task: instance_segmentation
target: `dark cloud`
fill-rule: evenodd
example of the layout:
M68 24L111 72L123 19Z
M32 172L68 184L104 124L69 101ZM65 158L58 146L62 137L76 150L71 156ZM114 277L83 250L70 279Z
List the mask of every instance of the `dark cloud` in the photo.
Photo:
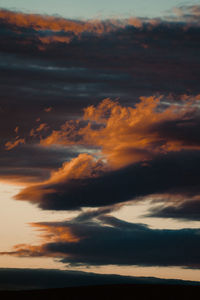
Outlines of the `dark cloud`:
M200 129L200 116L198 110L197 113L193 115L193 116L189 114L185 119L181 118L174 120L165 120L165 122L161 122L156 124L150 128L149 129L150 133L152 129L156 131L160 137L165 137L163 138L168 139L171 141L179 142L182 146L187 145L188 145L188 147L196 146L200 145L200 139L198 133Z
M24 245L19 245L14 251L1 253L26 257L57 257L65 264L89 266L100 265L128 265L151 266L179 266L191 268L200 268L199 246L200 247L199 229L181 229L177 230L157 229L151 229L144 224L138 224L130 223L115 218L108 215L101 215L94 220L90 217L81 220L75 219L67 222L37 223L32 225L39 228L45 238L44 243L38 246Z
M188 220L193 221L200 221L200 202L199 198L198 200L190 199L192 200L183 200L174 205L162 206L156 207L152 209L148 215L148 216L152 217L167 218L171 218Z
M1 93L0 114L0 132L1 136L0 155L0 175L2 179L12 178L22 180L39 181L37 185L22 191L16 198L37 203L41 208L59 210L78 209L82 207L98 207L120 203L152 194L179 194L193 197L199 193L199 141L200 118L198 109L192 114L188 113L149 124L148 129L138 136L131 136L131 140L150 140L144 148L131 147L129 135L126 146L117 153L118 162L121 158L139 157L135 164L128 160L128 166L123 165L121 169L112 171L101 161L93 162L89 177L81 173L81 178L70 176L61 182L48 180L50 173L83 152L90 153L102 147L101 140L98 145L92 145L89 150L87 145L77 145L73 148L67 147L43 147L38 145L40 141L50 136L50 132L58 130L66 120L78 119L83 108L95 104L108 97L114 98L119 97L118 101L125 106L138 104L138 96L144 95L149 96L155 93L164 94L162 105L166 108L172 104L182 104L183 93L190 98L196 96L196 107L198 106L199 80L200 75L199 6L181 6L174 11L175 15L168 16L161 19L142 19L112 20L91 22L36 15L31 15L3 10L0 11L0 34L2 42L0 46L0 89ZM162 208L175 215L174 209L183 211L188 202L184 200L180 207ZM152 149L164 148L162 154L156 155ZM156 135L156 139L151 142L152 134ZM117 128L115 144L119 136ZM89 167L85 167L85 171L89 175ZM52 108L47 114L46 108ZM114 144L111 153L110 157L114 152ZM142 122L139 127L143 129ZM87 158L89 165L91 160Z
M29 40L21 35L22 43L18 40L15 33L9 38L9 34L0 48L1 52L19 57L23 54L27 58L34 60L40 60L40 64L44 63L52 67L75 67L79 73L78 68L85 68L91 70L97 75L93 78L89 77L86 70L85 74L85 80L78 76L76 84L80 89L81 94L82 81L89 86L88 94L92 96L96 94L102 96L109 93L115 95L118 91L118 96L122 96L130 99L130 94L142 95L149 95L156 92L165 93L171 92L182 93L189 89L196 93L200 92L197 85L199 74L199 58L198 53L199 45L198 41L199 29L190 29L190 32L184 30L182 27L175 24L168 24L162 23L150 29L146 28L133 28L128 26L115 32L111 32L105 35L94 38L93 36L84 37L69 44L63 43L51 43L47 45L43 51L37 48L42 43L37 40L37 33L35 39ZM74 87L72 77L69 81L66 70L54 70L54 76L50 70L49 75L43 76L44 72L44 68L27 71L29 78L24 76L25 71L16 65L14 75L18 68L20 75L18 81L23 78L20 85L31 84L28 79L32 77L35 79L35 86L39 78L43 79L38 85L38 89L43 82L43 86L47 88L47 79L55 77L54 87L58 89L70 84ZM11 69L8 65L5 71L5 63L3 69L5 76L11 73ZM102 82L102 73L108 73ZM66 95L70 95L70 91L65 90ZM10 74L11 79L13 80L13 76ZM33 33L28 33L32 37ZM99 72L99 81L97 76ZM102 93L102 85L104 89Z
M8 142L16 144L14 129L19 125L19 138L30 145L30 131L38 125L34 121L40 117L42 123L46 123L49 129L58 129L63 122L78 116L83 108L91 104L97 104L104 98L109 97L113 98L120 97L118 101L126 105L138 103L138 97L142 95L148 96L157 93L168 94L173 92L175 102L180 101L180 97L175 99L175 95L185 94L192 95L200 93L198 81L200 76L199 37L200 27L191 25L186 30L187 20L180 22L178 18L171 20L150 20L146 19L110 20L91 24L77 20L67 20L53 17L29 15L20 13L0 10L0 36L2 42L0 46L0 89L1 93L0 114L0 120L1 148ZM197 141L199 122L194 129L192 124L189 128L184 127L184 134L188 133L189 142ZM175 123L171 131L169 127L162 125L161 130L167 135L175 135L174 127L176 127L176 135L180 136L183 132ZM196 18L198 7L189 6L188 13ZM48 107L54 107L48 114L44 110ZM14 176L18 170L14 169ZM42 134L47 135L48 131ZM39 138L33 142L38 142Z
M71 159L77 155L76 151L71 148L67 147L63 148L49 147L45 147L45 148L35 144L24 144L26 145L21 145L8 151L4 149L0 149L0 175L2 179L26 182L27 181L35 181L37 182L49 178L50 174L53 170L57 169L62 166L63 161L67 161Z
M198 247L200 247L199 230L188 229L178 230L156 230L150 229L144 225L136 224L129 224L111 217L105 217L101 220L110 226L101 226L97 224L74 225L71 229L73 233L81 238L79 242L75 243L65 243L64 241L59 243L47 243L44 247L45 253L61 253L66 254L66 258L61 259L64 263L94 265L129 265L152 266L182 266L199 268L200 264Z
M31 202L36 203L43 209L64 210L78 209L81 207L96 207L110 205L135 199L139 201L139 198L147 195L164 193L171 194L178 194L194 196L200 192L199 179L200 181L200 155L199 151L179 151L170 153L163 155L159 155L154 159L145 164L144 162L133 164L115 171L104 173L97 177L92 177L68 179L68 175L61 181L50 181L43 184L39 184L23 190L16 196L16 199L23 200L27 200Z
M16 115L13 121L20 115L20 109L28 114L26 122L30 119L30 115L45 105L51 106L56 103L57 108L54 114L54 123L59 122L58 111L68 113L76 111L78 104L79 108L96 102L105 97L120 97L124 103L136 102L138 97L142 95L148 96L158 92L165 94L172 92L178 94L189 92L195 94L200 92L198 83L200 58L199 57L199 27L185 29L185 24L162 20L150 26L150 21L136 28L128 19L122 27L116 19L116 27L112 24L105 25L100 22L101 34L94 34L93 30L86 30L79 35L73 33L73 29L70 33L74 37L70 43L62 42L51 39L45 45L41 40L55 35L54 27L48 18L40 16L31 22L30 16L18 13L1 11L0 21L1 25L0 33L2 42L0 48L0 65L2 105L12 107L9 112L15 111ZM69 33L61 27L57 28L56 36L68 37ZM62 20L66 24L70 23L77 24L79 29L83 24L79 21ZM21 16L21 21L17 21L17 17ZM115 30L105 30L110 27ZM43 29L41 23L46 24ZM9 13L12 17L8 18Z

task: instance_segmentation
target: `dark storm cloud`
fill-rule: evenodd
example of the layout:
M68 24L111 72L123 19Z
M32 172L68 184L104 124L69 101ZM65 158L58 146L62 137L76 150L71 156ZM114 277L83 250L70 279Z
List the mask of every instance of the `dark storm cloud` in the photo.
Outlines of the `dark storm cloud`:
M42 209L65 210L78 209L81 207L97 207L119 203L134 199L138 201L141 197L153 194L159 194L163 193L189 196L193 196L200 193L200 188L199 184L200 176L200 155L199 151L179 151L170 153L163 155L159 155L154 159L146 163L137 163L115 171L104 173L97 177L66 179L59 182L47 181L46 183L28 187L21 191L16 197L16 199L29 201L38 204Z
M20 245L14 250L10 252L4 252L0 254L6 254L24 257L57 257L65 264L90 266L99 265L124 265L155 266L179 266L191 268L200 268L200 258L199 254L200 240L199 229L182 229L178 230L156 229L151 229L144 224L138 224L130 223L115 218L108 215L101 215L95 220L89 217L81 220L76 219L65 222L49 222L32 224L42 232L45 239L43 244L37 246L29 245Z

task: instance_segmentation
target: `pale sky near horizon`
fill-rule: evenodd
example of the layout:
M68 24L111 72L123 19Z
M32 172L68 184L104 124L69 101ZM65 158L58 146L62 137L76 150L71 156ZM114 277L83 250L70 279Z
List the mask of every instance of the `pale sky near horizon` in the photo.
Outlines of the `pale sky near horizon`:
M158 17L166 14L174 7L185 5L197 4L200 2L196 0L187 1L175 0L149 0L147 5L147 1L135 0L108 0L97 1L91 0L56 0L58 1L50 0L44 0L46 1L37 0L31 1L33 0L0 0L0 8L23 11L28 13L33 12L33 13L50 14L57 14L67 18L100 18L116 16L117 17L126 17L131 15L141 17Z

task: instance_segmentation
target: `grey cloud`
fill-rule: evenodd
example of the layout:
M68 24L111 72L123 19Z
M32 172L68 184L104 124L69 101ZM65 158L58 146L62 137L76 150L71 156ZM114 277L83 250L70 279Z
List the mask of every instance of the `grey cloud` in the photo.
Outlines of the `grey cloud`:
M62 234L59 240L51 241L46 240L39 248L22 246L15 251L0 254L6 254L24 256L28 256L57 257L65 264L88 266L118 265L157 266L176 266L200 269L200 258L199 254L200 240L200 229L177 229L172 230L164 229L150 229L147 225L130 223L113 217L108 215L97 217L97 220L90 218L81 221L76 219L64 222L46 222L36 224L38 229L40 227L49 234L57 232L56 231L68 234L72 234L78 240L67 240L66 236L62 239Z
M200 221L200 200L198 199L193 200L195 199L188 200L186 199L177 204L173 205L167 205L156 207L155 207L149 212L148 216L150 217L169 218L181 219L189 221Z
M199 180L200 176L200 155L199 151L179 151L157 156L146 164L142 163L137 163L115 171L107 172L100 176L95 178L87 178L66 180L65 182L36 185L21 191L16 197L16 199L29 201L38 204L40 208L50 210L69 210L78 209L82 207L97 207L122 203L129 200L140 200L142 197L153 194L162 194L162 193L187 195L194 196L200 192Z

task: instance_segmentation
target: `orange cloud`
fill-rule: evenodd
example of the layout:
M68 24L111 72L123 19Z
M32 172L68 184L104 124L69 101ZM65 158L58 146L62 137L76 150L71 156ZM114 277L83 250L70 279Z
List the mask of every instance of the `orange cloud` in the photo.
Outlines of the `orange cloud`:
M60 36L52 35L54 36L39 37L39 39L42 43L47 45L54 42L65 43L67 44L71 42L73 38L73 37ZM47 112L49 111L44 110Z
M132 18L134 17L130 18L129 17L128 24L133 26L137 28L139 28L143 26L142 21L140 19L136 18Z
M51 16L47 16L36 14L26 14L19 12L14 12L5 10L1 10L0 13L0 19L10 24L18 26L28 28L26 27L31 27L38 31L41 30L62 31L72 31L78 33L84 31L84 23L82 22L77 22L73 21Z
M19 131L19 126L16 126L14 130L15 133L17 134Z
M42 123L35 129L31 129L30 134L31 137L35 137L39 134L38 133L44 130L48 129L48 127L46 123Z
M23 138L18 138L18 139L14 141L10 141L6 142L5 147L6 150L10 150L16 147L20 144L25 144L25 139Z
M198 100L183 96L179 103L170 105L170 98L163 101L162 97L141 97L140 101L134 106L124 106L107 98L96 106L90 106L84 109L84 113L82 118L65 122L58 130L53 130L51 134L45 138L40 140L40 145L49 147L53 145L68 146L73 146L78 149L79 155L69 161L64 162L58 170L51 172L49 178L41 182L29 185L16 195L14 199L33 202L43 209L78 209L83 206L90 207L102 206L102 203L106 204L122 202L138 195L147 195L144 189L139 185L139 191L134 187L130 194L124 196L115 192L121 172L125 171L124 176L133 170L134 181L138 177L141 184L141 177L145 182L149 182L149 169L158 176L157 168L161 168L165 180L164 167L168 176L171 171L166 168L166 159L171 162L181 150L200 150L200 139L198 134L200 126ZM155 190L150 188L150 193L157 193L156 186ZM112 175L116 183L109 182ZM170 181L167 176L167 190ZM105 188L109 195L104 196ZM166 193L165 184L162 190ZM95 192L99 194L94 198ZM108 180L108 187L105 183ZM152 182L150 186L154 187Z
M73 32L76 36L84 32L87 32L99 34L109 32L118 28L124 28L128 24L138 27L142 23L138 20L140 19L132 18L129 20L120 21L115 19L107 21L96 20L84 21L79 21L69 20L61 17L57 17L45 15L33 14L27 14L19 12L15 12L6 10L0 10L0 19L5 22L19 27L23 27L27 28L30 27L37 31L46 30L50 30L54 32L64 31L65 32Z
M48 180L44 181L40 184L33 184L24 189L18 194L15 197L15 199L28 201L26 200L28 199L31 201L39 203L42 198L46 195L47 196L54 192L54 188L43 189L44 185L53 186L59 184L70 182L73 183L74 180L79 179L94 178L99 176L107 170L107 167L101 159L96 159L91 155L85 154L82 154L68 162L63 163L62 167L57 170L52 172Z
M41 123L36 129L37 132L39 132L45 129L47 129L47 124L45 123Z
M111 167L115 168L122 167L135 162L151 159L154 155L171 151L175 151L183 149L194 149L199 148L199 145L195 146L184 142L178 138L170 137L159 131L160 124L180 121L179 126L188 120L190 114L194 113L196 109L188 99L182 101L180 105L172 105L162 109L160 101L162 97L141 97L140 102L134 107L124 107L108 98L102 101L97 107L91 106L84 109L84 114L82 119L73 121L68 121L62 126L60 130L55 130L46 138L41 141L43 146L55 144L68 145L80 145L96 147L99 151L99 155L106 160Z
M29 28L34 29L37 33L37 37L41 44L37 45L38 49L42 51L45 50L47 45L56 42L68 44L76 37L80 38L84 33L94 34L94 35L98 36L112 32L117 30L120 28L125 28L126 26L141 27L143 26L143 22L140 19L134 18L120 20L116 19L110 19L105 21L99 20L91 20L85 21L65 19L66 18L45 15L33 14L27 14L20 12L16 12L2 9L0 12L0 21L10 25L14 27L13 30L20 35L20 28ZM28 40L21 42L27 44L31 42ZM44 31L46 32L44 36ZM41 31L43 33L41 36Z
M51 223L46 224L44 223L31 223L31 226L42 232L41 237L47 242L69 242L74 243L72 242L77 242L81 239L79 237L74 235L72 231L71 231L69 227L59 224L54 224L54 222L51 226Z
M1 252L1 255L7 255L7 254L15 256L24 257L39 257L44 256L44 250L42 246L42 245L37 246L33 246L25 244L18 244L13 247L13 251L3 252Z
M65 162L61 168L56 171L52 172L51 177L48 181L48 183L50 183L65 182L66 180L93 177L99 176L106 168L104 164L101 159L95 159L92 155L84 154L80 154L79 156L75 158L68 162Z
M41 233L40 235L43 240L43 244L42 242L41 245L18 244L14 246L12 251L10 251L0 252L0 255L10 255L22 257L40 257L44 256L49 257L65 257L64 255L58 252L47 253L46 248L46 243L75 243L79 242L82 238L75 235L67 224L63 224L63 226L61 222L57 224L55 223L31 223L30 225L35 228Z

